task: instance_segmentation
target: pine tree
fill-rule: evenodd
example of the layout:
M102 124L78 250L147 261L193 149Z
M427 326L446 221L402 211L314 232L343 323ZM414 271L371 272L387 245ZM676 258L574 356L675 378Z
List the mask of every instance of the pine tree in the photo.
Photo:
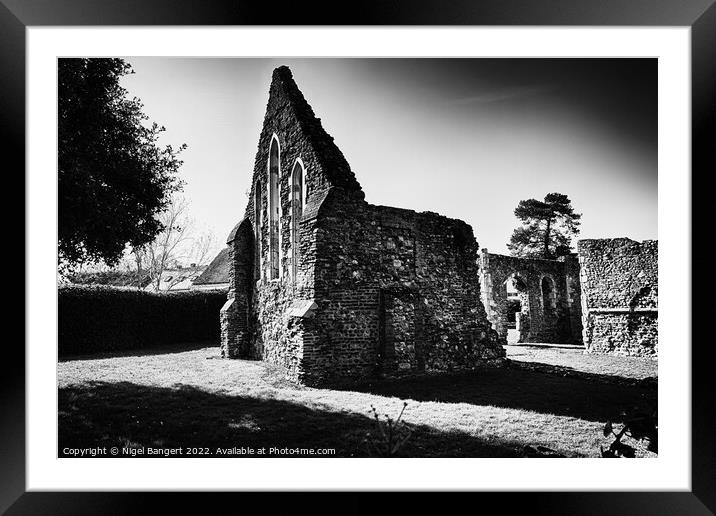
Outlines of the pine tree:
M575 212L568 197L560 193L550 193L545 196L544 201L529 199L520 201L514 212L516 217L522 222L522 226L515 229L507 246L513 256L552 259L569 253L571 249L571 240L578 235L581 215Z

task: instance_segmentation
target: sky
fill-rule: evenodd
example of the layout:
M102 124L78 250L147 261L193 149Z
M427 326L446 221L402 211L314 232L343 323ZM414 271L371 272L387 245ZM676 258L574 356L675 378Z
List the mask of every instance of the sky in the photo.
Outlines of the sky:
M520 199L543 198L550 191L568 195L576 212L583 214L579 238L629 237L635 240L657 239L657 59L412 59L314 58L309 59L125 57L136 73L123 78L122 85L142 102L149 118L167 128L159 143L175 146L187 144L180 173L190 213L200 229L215 233L217 253L231 229L244 215L273 68L288 64L299 88L350 164L370 203L438 213L470 223L481 248L507 255L506 245L518 222L513 213Z

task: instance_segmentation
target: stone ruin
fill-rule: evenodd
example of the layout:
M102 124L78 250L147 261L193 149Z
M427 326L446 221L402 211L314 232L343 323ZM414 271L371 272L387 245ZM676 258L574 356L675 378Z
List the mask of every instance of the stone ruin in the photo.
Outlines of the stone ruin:
M576 255L563 256L556 260L525 258L491 254L484 248L480 254L480 275L482 300L487 312L488 318L502 338L508 338L508 329L514 328L517 335L516 342L531 343L582 343L579 265Z
M647 240L640 243L626 238L615 239L581 240L577 245L580 267L580 278L582 286L583 342L589 352L611 352L625 355L658 356L658 241Z
M507 338L510 328L515 330L516 342L583 344L587 352L657 357L658 353L658 241L648 240L641 243L626 238L578 240L577 253L550 260L523 258L491 254L484 248L480 254L480 270L481 294L488 318L502 339Z
M471 227L464 222L432 213L369 204L350 166L304 98L287 67L274 70L254 168L250 196L243 220L237 224L227 239L230 262L228 299L221 312L221 352L224 357L261 359L283 367L289 379L309 386L438 372L467 371L487 366L499 366L505 362L504 340L491 326L480 298L477 257L478 246Z
M577 254L550 260L518 258L479 251L472 229L467 223L432 213L369 204L350 166L298 89L287 66L274 69L245 215L228 236L229 297L221 312L221 351L222 357L260 359L281 366L290 380L308 385L322 385L443 372L467 371L504 364L507 332L513 324L520 342L583 343L587 351L657 356L657 241L639 243L626 239L579 241Z

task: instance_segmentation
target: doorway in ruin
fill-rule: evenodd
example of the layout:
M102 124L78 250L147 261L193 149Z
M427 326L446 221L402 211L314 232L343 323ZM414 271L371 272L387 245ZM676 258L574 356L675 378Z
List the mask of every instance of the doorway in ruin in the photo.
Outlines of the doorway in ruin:
M506 301L503 315L507 332L506 336L508 344L514 344L522 341L521 335L525 334L528 328L529 306L529 300L527 284L517 273L512 273L504 283Z

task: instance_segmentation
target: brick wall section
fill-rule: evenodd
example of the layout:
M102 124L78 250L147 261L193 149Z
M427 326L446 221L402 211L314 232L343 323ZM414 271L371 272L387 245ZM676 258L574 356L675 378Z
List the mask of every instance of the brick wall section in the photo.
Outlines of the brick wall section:
M564 263L564 267L566 290L566 297L565 301L568 309L568 314L571 343L578 344L583 344L582 312L581 291L580 268L578 257L576 253L562 257L558 259Z
M519 317L520 342L567 343L581 343L582 336L579 273L579 265L576 255L561 257L557 260L549 260L515 257L489 253L484 248L479 257L482 298L489 319L497 331L503 338L507 336L508 304L506 283L512 276L517 277L522 286L520 290L521 310ZM554 284L555 307L545 306L542 283L544 277L549 277Z
M469 225L437 214L370 205L364 201L352 199L337 188L326 197L317 218L317 262L315 268L315 296L321 307L315 323L332 343L340 341L341 345L331 344L332 353L320 353L322 366L312 368L323 380L330 381L336 378L397 376L445 371L471 370L490 364L500 364L504 358L503 341L490 326L480 299L476 260L477 245ZM336 300L337 293L344 297L346 292L353 292L351 301ZM314 341L321 342L317 335Z
M640 243L626 238L613 239L583 240L578 243L578 252L581 271L583 330L585 346L589 352L611 353L629 355L654 356L658 355L658 241L647 240Z
M334 290L327 296L316 297L318 307L315 317L304 321L304 347L301 382L311 385L321 385L343 383L348 381L375 378L378 374L379 355L377 354L380 328L379 309L379 290L375 287L363 286L347 290Z
M221 355L230 359L250 354L252 322L251 309L253 297L254 255L254 235L249 219L244 219L234 228L228 238L229 266L229 288L227 301L220 311L221 329Z
M248 358L261 359L284 368L286 372L286 377L294 381L300 381L302 377L303 331L298 319L290 316L289 309L295 299L295 292L291 285L280 281L272 281L258 287L258 295L254 307L257 330L254 335L254 340Z

